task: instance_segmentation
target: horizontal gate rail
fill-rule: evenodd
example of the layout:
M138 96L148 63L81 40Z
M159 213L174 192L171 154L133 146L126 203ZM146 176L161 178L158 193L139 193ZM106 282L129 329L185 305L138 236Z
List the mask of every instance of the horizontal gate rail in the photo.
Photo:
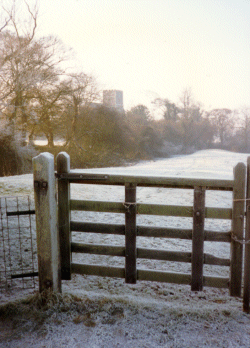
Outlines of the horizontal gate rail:
M148 215L172 216L179 217L193 217L193 207L191 206L162 205L158 204L145 204L137 203L137 214ZM82 211L106 212L113 213L126 213L126 204L119 202L89 201L83 200L70 200L70 206L71 210ZM215 219L232 219L232 209L228 208L208 207L205 210L205 217Z
M138 204L138 214L151 215L177 216L180 217L193 217L193 211L194 213L193 207L189 206L178 206L170 205L142 204ZM231 219L232 217L232 209L226 208L218 208L208 207L210 208L205 208L205 218L220 219Z
M70 183L81 184L88 183L86 184L107 185L124 185L127 183L136 184L137 186L156 187L160 186L161 187L171 188L192 189L196 186L206 187L207 190L233 191L235 183L234 180L206 179L183 178L159 177L142 176L120 175L113 175L93 174L70 172L68 173L57 173L56 176L60 182L61 181L65 180Z
M141 225L137 227L137 236L144 237L154 237L176 239L183 239L192 240L192 229L183 229L156 227L150 227ZM125 225L117 224L91 223L87 222L71 221L70 226L71 231L78 232L100 233L104 234L125 235ZM224 242L231 243L231 231L227 232L214 231L204 230L204 241L215 242Z
M120 256L125 257L125 247L120 246L116 246L91 244L87 244L72 242L71 245L71 252L81 253L96 254L103 255L116 256Z
M164 250L154 249L141 248L137 248L137 258L158 260L167 261L182 262L191 263L191 252L184 252ZM88 244L72 242L71 245L71 252L92 254L101 255L115 256L120 257L125 257L125 247L119 246ZM230 259L220 258L210 254L204 253L204 264L212 265L225 266L230 266Z
M137 236L146 237L157 237L162 238L179 239L183 239L192 240L192 230L190 229L178 229L174 228L154 227L141 226L137 226ZM230 243L231 241L231 231L229 232L213 231L205 230L204 233L204 241L217 242L225 242Z
M125 269L120 267L110 267L99 265L95 265L81 264L73 263L71 264L72 272L74 273L88 275L92 275L106 277L125 278Z
M71 221L70 223L70 227L71 231L80 232L89 232L107 234L121 235L125 235L125 225L117 224L113 224L95 223L81 222L75 221Z
M169 283L182 284L191 285L191 275L182 273L175 273L165 272L150 270L145 270L137 269L137 280L146 281L153 281ZM72 272L79 274L88 275L103 276L119 278L125 278L125 269L120 267L110 267L99 265L93 265L72 263ZM229 284L229 278L223 277L217 277L203 276L203 281L205 286L209 287L224 288L228 288Z

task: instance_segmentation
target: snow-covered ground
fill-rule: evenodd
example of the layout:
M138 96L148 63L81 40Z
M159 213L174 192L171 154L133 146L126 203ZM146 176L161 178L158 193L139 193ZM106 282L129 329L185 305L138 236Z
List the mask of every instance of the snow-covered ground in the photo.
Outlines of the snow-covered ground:
M2 321L0 316L0 347L156 347L250 347L250 316L242 312L242 299L228 297L228 290L206 288L200 293L191 292L190 286L185 286L152 282L139 282L135 285L125 284L123 279L119 279L73 275L72 280L63 282L64 299L46 311L42 321L38 323L33 317L22 317L20 321L16 318ZM233 167L239 162L246 163L248 155L218 150L198 151L191 155L145 162L126 167L93 169L85 170L83 172L179 177L227 179L233 179ZM141 187L136 190L138 202L180 205L192 205L193 197L193 190L185 190ZM124 202L124 188L94 185L71 185L71 198ZM0 178L0 195L32 194L32 175L23 175L16 177ZM137 246L168 250L191 251L191 241L172 239L138 237ZM191 228L193 222L188 218L138 216L137 224L167 227ZM190 273L190 264L139 259L137 268L143 268ZM95 221L113 223L124 223L124 215L118 214L83 212L72 212L72 220ZM124 236L99 235L88 233L73 233L73 240L102 244L124 245ZM124 259L119 257L84 255L73 255L73 260L79 262L117 266L124 266ZM207 191L206 196L206 205L214 207L231 207L233 195L229 192ZM228 243L211 243L205 242L205 251L217 256L228 258L231 253ZM230 221L207 219L205 228L217 231L230 231ZM205 266L205 275L227 276L229 271L228 267ZM0 303L4 303L22 296L26 296L28 292L17 292L3 295ZM67 294L76 296L73 301L68 299Z

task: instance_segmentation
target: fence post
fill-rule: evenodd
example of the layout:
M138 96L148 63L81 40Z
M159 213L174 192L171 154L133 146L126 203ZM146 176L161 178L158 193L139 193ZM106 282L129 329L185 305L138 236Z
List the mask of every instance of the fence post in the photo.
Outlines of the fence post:
M247 162L247 180L246 201L246 220L245 241L245 247L244 278L244 282L243 301L243 311L249 313L250 311L249 305L250 293L250 157L248 157Z
M137 256L136 243L137 228L136 227L136 214L137 210L136 205L136 185L127 183L125 185L125 210L126 208L125 217L125 279L126 283L135 284L137 279L136 260Z
M205 187L195 187L194 190L193 218L193 223L192 246L192 266L191 289L193 291L202 291L203 287L203 278L204 248L204 234L205 212Z
M70 185L68 180L60 180L60 176L58 179L58 212L59 234L60 245L61 265L61 278L64 280L71 280L71 242L70 219ZM70 156L65 152L60 152L57 157L57 174L70 173Z
M234 169L234 181L233 200L232 223L231 251L230 281L230 295L240 297L241 295L242 280L242 276L243 240L244 233L245 197L245 183L246 167L244 163L238 163Z
M56 292L61 292L60 258L59 255L59 242L57 216L56 192L55 185L54 162L54 156L49 153L43 153L33 158L34 193L35 202L36 218L37 247L38 251L39 292L50 289Z

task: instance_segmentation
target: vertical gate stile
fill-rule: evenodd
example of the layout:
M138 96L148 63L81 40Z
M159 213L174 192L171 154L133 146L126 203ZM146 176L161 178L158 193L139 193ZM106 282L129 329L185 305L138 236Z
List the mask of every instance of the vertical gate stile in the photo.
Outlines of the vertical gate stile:
M59 233L60 243L61 265L61 278L64 280L71 280L71 242L70 219L70 185L68 180L60 180L60 174L69 173L70 171L70 156L65 152L60 152L57 157L57 163L58 185L58 213Z
M137 211L136 204L136 184L125 183L125 211L126 209L125 216L125 279L126 283L135 284L137 279L136 260L137 256L136 241L137 230L136 223L136 215Z
M247 162L247 179L246 200L246 219L245 240L245 247L244 278L244 284L243 303L243 311L249 313L250 311L249 305L250 295L250 157L248 157Z
M244 163L238 163L234 170L234 182L233 199L232 222L231 250L230 280L230 295L232 296L241 297L242 277L243 246L244 228L245 201L245 183L246 167Z
M202 291L203 287L203 274L204 252L204 235L205 213L205 187L194 187L194 194L193 217L193 223L192 246L192 265L191 288L192 291Z

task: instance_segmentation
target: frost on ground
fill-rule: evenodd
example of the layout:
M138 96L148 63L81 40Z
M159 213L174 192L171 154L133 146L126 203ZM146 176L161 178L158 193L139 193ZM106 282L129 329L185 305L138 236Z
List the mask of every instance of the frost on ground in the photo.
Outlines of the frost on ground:
M134 285L125 284L123 279L73 275L72 280L63 282L63 295L33 294L28 298L28 291L18 291L2 294L0 312L0 348L7 347L140 347L250 347L250 316L242 312L242 299L229 297L228 290L206 288L201 292L191 292L190 286L141 281ZM232 179L234 166L239 162L245 163L248 155L217 150L199 151L192 155L141 163L132 167L84 170L84 172L112 173L121 174L216 178ZM183 190L152 188L138 188L137 196L138 202L166 204L192 205L193 194L191 190ZM72 185L71 198L97 200L124 201L124 188L88 185ZM141 247L169 250L191 251L191 242L176 239L150 238L139 237L137 245ZM15 194L32 193L32 175L0 179L1 195L7 195L11 190ZM138 216L138 224L158 226L167 226L191 228L193 222L186 218ZM176 263L138 259L138 268L144 268L189 273L191 266L187 263ZM81 212L73 212L72 219L78 220L120 223L124 222L124 216L120 214ZM73 240L99 244L124 245L124 237L104 235L73 233ZM74 254L73 261L124 267L124 259L118 257L83 255ZM208 191L206 197L206 205L214 207L231 207L232 193ZM225 243L209 243L205 242L205 251L214 255L227 258L230 254L229 244ZM226 221L206 220L206 228L218 231L230 231L230 224ZM228 276L228 267L205 266L204 275Z
M101 281L91 278L92 291L81 291L76 278L73 282L78 289L70 292L69 296L65 291L62 299L48 299L48 303L36 303L37 296L16 305L1 308L0 335L0 347L120 347L249 347L250 333L250 318L241 311L241 300L229 298L227 294L223 291L206 290L200 293L191 293L188 287L141 283L135 286L126 286L126 290L123 290L124 284L117 280L110 288L116 284L115 292L120 290L120 295L109 294L103 289L98 290Z

